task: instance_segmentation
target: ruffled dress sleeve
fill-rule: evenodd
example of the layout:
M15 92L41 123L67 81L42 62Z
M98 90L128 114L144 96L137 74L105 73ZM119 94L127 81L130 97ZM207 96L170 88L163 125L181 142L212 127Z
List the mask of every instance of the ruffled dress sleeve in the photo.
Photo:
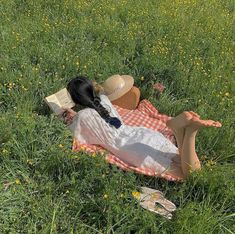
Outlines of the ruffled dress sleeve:
M90 108L86 108L86 109L79 111L75 117L74 118L73 122L70 127L71 130L75 139L79 141L82 144L93 144L102 146L102 147L106 148L107 145L115 145L114 138L118 137L119 131L114 126L110 126L99 114L96 110ZM117 117L115 111L111 108L111 110L110 115L113 117ZM108 102L106 99L103 103L111 107Z

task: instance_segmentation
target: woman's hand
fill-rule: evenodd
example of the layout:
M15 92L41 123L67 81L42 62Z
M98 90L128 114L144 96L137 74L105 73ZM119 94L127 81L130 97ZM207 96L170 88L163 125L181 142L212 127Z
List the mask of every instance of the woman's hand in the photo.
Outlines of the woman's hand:
M78 112L76 112L69 108L61 108L65 111L62 113L62 116L64 124L68 125L67 126L71 124L72 124L73 120L73 119L77 113Z

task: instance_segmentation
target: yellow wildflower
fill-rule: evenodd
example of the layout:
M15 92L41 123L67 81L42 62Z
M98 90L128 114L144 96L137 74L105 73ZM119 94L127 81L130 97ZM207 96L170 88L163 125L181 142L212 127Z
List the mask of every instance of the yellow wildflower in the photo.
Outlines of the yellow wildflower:
M18 178L15 180L15 184L20 185L21 183L21 182Z
M135 197L137 199L141 198L140 197L140 192L136 191L133 191L132 193L133 197Z
M144 76L140 77L140 80L143 81L144 81Z
M2 151L3 154L7 154L8 152L8 150L4 149Z
M29 165L33 165L33 161L28 159L27 162Z
M206 163L206 166L209 167L216 165L216 161L214 161L210 159L210 161L209 159Z
M108 197L107 193L106 195L105 193L103 196L104 199L107 199Z
M63 144L59 144L59 148L63 148L64 147Z

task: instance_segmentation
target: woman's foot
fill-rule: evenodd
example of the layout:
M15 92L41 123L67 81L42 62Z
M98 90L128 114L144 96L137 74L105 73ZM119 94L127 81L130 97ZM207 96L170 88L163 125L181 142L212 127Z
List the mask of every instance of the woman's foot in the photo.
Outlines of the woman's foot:
M201 116L196 113L192 111L189 111L192 116L194 117L201 118L199 117Z
M222 126L220 122L212 120L202 120L198 114L192 111L184 111L184 112L174 118L173 118L166 123L167 126L172 129L175 133L183 128L187 127L189 125L193 125L196 127L217 127L217 128Z
M223 126L219 122L211 120L201 120L199 115L196 113L192 111L184 111L184 112L174 118L173 118L166 123L167 126L173 130L175 136L177 141L177 144L179 151L180 154L183 142L185 131L187 127L187 130L196 131L201 127L211 127L209 126L215 127L219 127Z
M187 128L189 128L193 130L197 130L201 127L214 127L219 128L223 125L220 122L212 120L203 120L196 117L193 117L190 121L190 122L187 126Z
M184 112L175 117L168 121L167 121L166 125L174 131L174 132L178 130L186 127L190 122L190 121L194 116L193 114L188 111L184 111Z

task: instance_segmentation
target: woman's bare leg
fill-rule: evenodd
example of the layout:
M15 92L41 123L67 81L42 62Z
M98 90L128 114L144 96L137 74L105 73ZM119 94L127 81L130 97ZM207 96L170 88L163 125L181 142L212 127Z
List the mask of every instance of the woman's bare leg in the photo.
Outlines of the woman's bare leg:
M185 128L189 123L190 125L190 121L193 117L200 118L200 116L196 113L192 111L184 111L184 112L168 121L167 121L166 125L171 129L172 129L177 142L177 146L179 151L179 154L181 154L183 143L184 136L185 132Z
M193 117L191 113L187 111L184 112L168 121L167 121L166 125L172 130L176 139L177 145L179 152L180 155L182 150L183 145L183 141L185 132L185 128L190 122L190 121Z
M200 169L201 168L199 160L195 150L195 140L197 132L200 127L221 127L221 123L211 120L201 120L199 115L195 113L190 111L191 112L184 112L176 117L167 122L168 127L170 127L173 131L177 140L177 144L179 149L179 153L181 157L177 157L173 158L173 161L171 166L171 170L170 174L171 174L180 178L185 178L191 171Z
M198 128L195 128L189 125L189 126L185 128L185 132L183 144L181 152L181 168L184 175L187 176L189 175L190 171L199 170L201 167L201 165L196 152L195 149L195 143L196 135L198 131Z
M194 117L190 120L190 124L185 127L185 133L183 141L183 144L181 152L181 168L184 175L186 177L193 171L201 169L201 165L195 150L195 143L196 135L200 127L221 127L221 123L211 120L202 120L196 117Z

